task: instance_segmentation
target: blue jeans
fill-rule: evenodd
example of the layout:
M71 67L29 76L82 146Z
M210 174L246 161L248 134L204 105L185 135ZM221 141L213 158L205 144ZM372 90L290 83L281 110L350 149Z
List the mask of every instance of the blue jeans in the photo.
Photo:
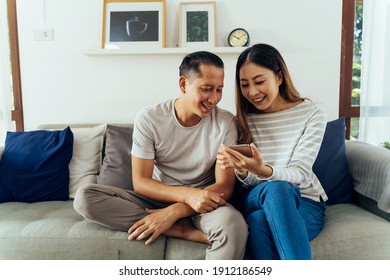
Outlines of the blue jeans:
M301 197L299 188L283 181L274 181L270 182L265 182L257 186L245 193L242 202L241 209L249 228L248 249L251 258L269 260L273 259L292 260L303 260L312 259L310 245L310 241L322 230L324 222L326 206L324 202L318 202L305 198Z

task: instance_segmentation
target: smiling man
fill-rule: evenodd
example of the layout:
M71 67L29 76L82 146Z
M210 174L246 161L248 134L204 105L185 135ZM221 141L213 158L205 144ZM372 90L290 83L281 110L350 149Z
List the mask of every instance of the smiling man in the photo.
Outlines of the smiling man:
M145 240L146 245L150 244L160 235L209 244L206 254L206 259L242 259L244 255L247 235L247 227L242 215L226 201L232 196L235 180L235 175L232 169L222 169L215 163L219 148L222 143L228 146L235 144L237 140L237 126L233 115L229 112L218 108L217 104L221 100L224 81L224 64L218 56L209 52L195 52L186 56L180 65L179 86L181 93L179 98L148 107L139 112L134 123L132 158L132 168L134 191L130 191L108 186L96 185L88 185L78 191L75 200L75 209L86 218L113 229L128 231L130 240Z

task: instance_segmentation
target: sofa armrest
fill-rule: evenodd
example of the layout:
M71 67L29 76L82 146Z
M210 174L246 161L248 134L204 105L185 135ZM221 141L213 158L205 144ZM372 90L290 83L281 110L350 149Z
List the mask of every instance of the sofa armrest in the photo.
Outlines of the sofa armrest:
M358 141L346 141L346 153L349 169L353 182L355 190L358 194L368 198L376 202L379 209L389 214L390 212L390 151L384 148L379 147L366 143Z

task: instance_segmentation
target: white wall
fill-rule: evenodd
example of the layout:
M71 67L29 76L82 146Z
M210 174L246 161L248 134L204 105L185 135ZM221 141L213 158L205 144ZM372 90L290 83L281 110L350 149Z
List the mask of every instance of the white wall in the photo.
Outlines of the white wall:
M23 99L25 126L28 131L43 123L101 122L112 123L125 123L132 122L138 110L142 107L179 95L178 84L178 67L184 55L90 56L83 54L83 49L96 49L100 47L101 36L103 0L18 0L17 4ZM321 1L317 0L243 0L239 1L225 0L216 0L217 38L217 47L227 46L227 36L231 30L237 27L244 27L250 32L252 44L262 42L271 44L280 50L288 65L296 85L302 96L309 97L324 104L330 119L338 118L341 28L342 1L336 0ZM237 54L219 54L225 62L226 68L224 96L219 106L234 111L234 71ZM166 29L167 47L174 47L178 42L178 0L167 0L167 24ZM33 30L43 27L53 28L54 32L54 41L34 41Z

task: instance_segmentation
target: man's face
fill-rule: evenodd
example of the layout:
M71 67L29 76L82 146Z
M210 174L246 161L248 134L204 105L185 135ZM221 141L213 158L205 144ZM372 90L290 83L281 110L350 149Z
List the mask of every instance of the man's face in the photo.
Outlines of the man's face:
M192 113L202 118L208 117L216 105L218 104L222 97L222 93L224 77L224 69L209 65L200 65L201 74L197 77L194 75L191 77L186 78L185 87L185 92L187 103L186 109L192 111Z

